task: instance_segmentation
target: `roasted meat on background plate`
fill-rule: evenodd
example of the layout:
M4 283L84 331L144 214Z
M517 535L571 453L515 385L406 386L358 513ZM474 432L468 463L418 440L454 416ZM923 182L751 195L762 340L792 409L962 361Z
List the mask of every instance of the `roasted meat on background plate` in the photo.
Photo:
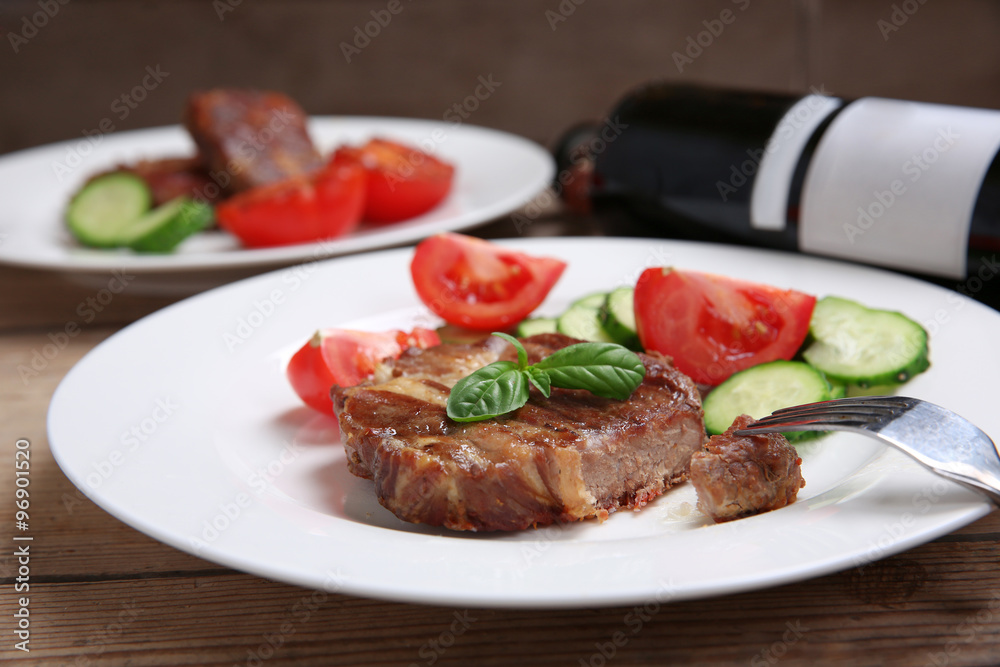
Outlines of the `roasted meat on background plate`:
M218 185L231 194L315 171L323 165L323 159L308 135L306 113L290 98L278 92L231 89L216 89L191 95L184 113L184 123L198 147L201 158Z
M221 190L213 184L208 172L200 158L167 158L155 160L141 160L133 164L123 165L118 170L132 172L146 181L150 189L154 208L181 196L186 196L196 200L203 200L212 204L221 199Z
M353 474L373 480L380 503L403 520L459 530L512 530L597 517L603 519L620 508L639 508L687 476L690 457L705 441L701 398L693 382L659 354L639 354L647 370L644 380L627 401L600 398L586 391L553 388L548 400L533 387L528 404L510 414L478 422L457 423L445 415L450 387L467 374L498 359L517 359L512 345L492 335L480 343L407 350L400 359L381 365L373 379L355 387L333 388L333 401L341 427L349 468ZM522 340L531 364L561 348L580 341L558 334L542 334Z

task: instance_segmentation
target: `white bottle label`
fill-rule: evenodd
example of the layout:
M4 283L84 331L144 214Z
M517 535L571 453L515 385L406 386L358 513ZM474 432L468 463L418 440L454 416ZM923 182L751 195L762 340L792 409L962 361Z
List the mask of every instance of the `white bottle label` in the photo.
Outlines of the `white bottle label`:
M836 117L820 141L807 172L802 194L799 245L803 251L958 279L966 278L967 248L972 211L984 176L1000 146L1000 111L871 98L854 101Z
M750 201L750 220L752 228L779 231L785 228L787 221L787 210L791 184L797 164L806 145L819 125L835 110L843 105L841 99L818 94L812 94L802 98L788 110L776 127L764 149L757 175L754 181Z

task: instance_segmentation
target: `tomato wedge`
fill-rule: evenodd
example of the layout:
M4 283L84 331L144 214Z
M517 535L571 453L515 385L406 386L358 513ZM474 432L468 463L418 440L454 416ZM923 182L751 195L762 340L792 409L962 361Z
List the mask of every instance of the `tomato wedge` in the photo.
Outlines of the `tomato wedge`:
M808 294L706 273L668 268L650 268L643 272L637 282L634 297L634 305L638 332L643 348L672 356L676 366L699 384L717 385L734 373L761 363L793 357L805 339L816 298Z
M294 390L307 405L327 415L334 415L330 392L333 385L348 386L356 385L374 373L377 363L389 358L397 358L409 347L425 348L440 344L440 339L435 331L418 327L410 332L395 330L383 332L369 332L341 329L324 329L319 331L301 348L293 356L287 367L287 376Z
M360 148L346 147L338 149L337 156L359 162L368 172L366 203L363 216L364 220L377 224L386 224L411 218L429 211L440 203L451 190L455 167L417 148L375 137Z
M449 323L476 330L502 330L517 324L541 304L566 267L566 263L555 258L535 257L501 247L485 240L454 233L442 233L426 239L417 245L411 264L411 273L418 296L431 310Z
M335 157L324 168L310 175L288 179L242 192L216 206L216 217L221 227L234 234L246 247L262 247L311 242L341 236L353 230L360 221L365 201L367 172L356 161Z

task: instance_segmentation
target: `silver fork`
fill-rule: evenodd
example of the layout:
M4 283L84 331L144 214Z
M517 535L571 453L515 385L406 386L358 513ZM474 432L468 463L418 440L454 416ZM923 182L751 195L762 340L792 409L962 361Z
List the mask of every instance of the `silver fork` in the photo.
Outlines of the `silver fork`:
M995 444L986 433L962 417L944 408L919 399L899 396L876 396L839 399L780 409L745 428L735 431L737 435L792 431L818 431L839 430L861 433L896 447L935 473L987 495L995 504L1000 505L1000 455Z

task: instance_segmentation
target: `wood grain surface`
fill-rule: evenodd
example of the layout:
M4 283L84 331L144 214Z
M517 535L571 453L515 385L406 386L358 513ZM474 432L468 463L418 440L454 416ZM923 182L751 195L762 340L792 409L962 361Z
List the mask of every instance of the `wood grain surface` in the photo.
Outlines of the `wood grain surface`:
M57 275L9 267L0 269L0 280L9 287L0 294L0 461L0 537L7 545L0 556L0 660L42 665L585 665L929 665L992 665L1000 663L1000 516L996 512L951 535L864 567L777 588L702 600L596 609L543 611L437 607L394 603L304 589L243 574L171 548L123 524L86 499L61 473L47 446L45 421L49 400L60 380L83 355L124 325L182 297L125 292L53 354L53 342L94 288ZM19 594L14 520L14 451L19 437L31 442L30 592ZM30 596L30 654L16 649L15 614L20 596ZM538 225L537 233L600 233L591 222L556 219ZM483 228L484 235L504 236L510 231L501 224ZM31 367L34 359L38 374L25 377L17 367Z

